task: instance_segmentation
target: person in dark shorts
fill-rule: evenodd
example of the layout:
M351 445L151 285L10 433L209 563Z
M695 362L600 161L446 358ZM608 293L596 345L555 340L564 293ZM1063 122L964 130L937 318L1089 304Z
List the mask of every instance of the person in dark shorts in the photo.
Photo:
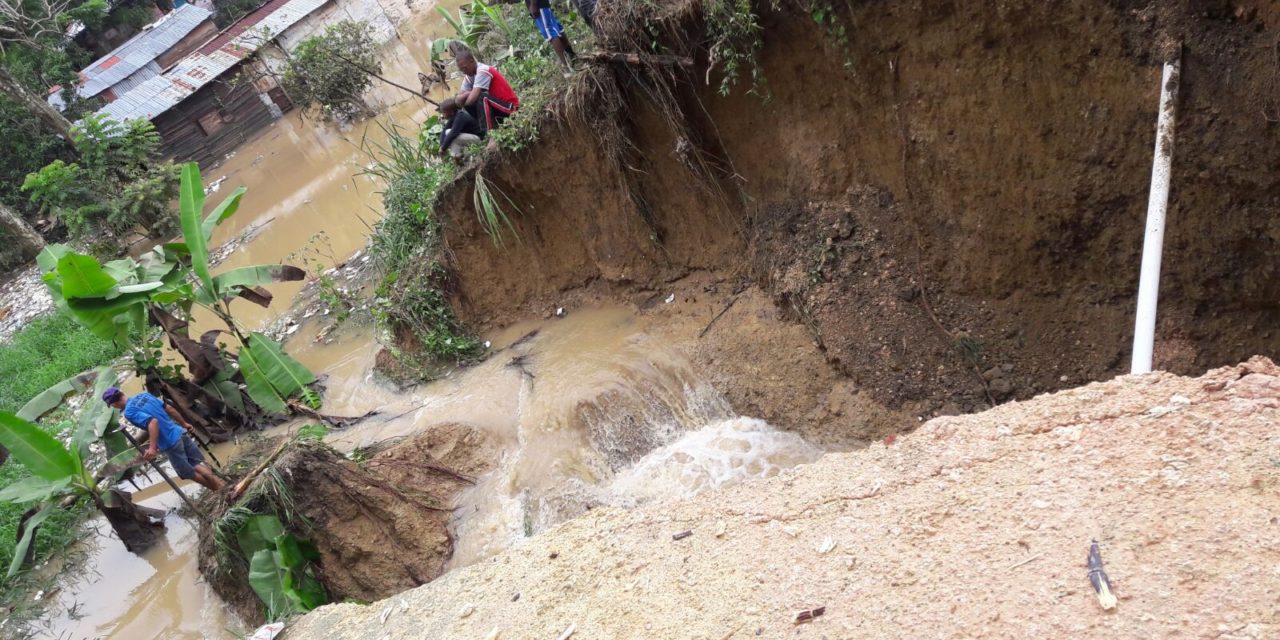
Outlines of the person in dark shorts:
M455 160L461 160L467 146L480 143L486 135L486 131L483 127L469 112L460 108L456 99L449 98L442 101L438 108L444 119L443 128L441 135L440 150L441 154L449 153Z
M565 69L572 70L569 57L576 57L572 47L563 28L556 18L548 0L525 0L529 11L541 36L552 45Z
M486 131L494 130L519 107L519 100L517 95L496 67L479 63L470 50L460 49L454 56L459 69L465 76L460 94L455 98L471 115L485 126Z
M225 484L206 464L198 446L187 432L192 427L177 411L152 394L143 392L128 398L119 388L109 387L102 395L102 400L108 405L120 410L126 419L149 433L148 447L143 459L152 460L160 453L164 453L178 476L184 479L192 480L211 490L221 489Z

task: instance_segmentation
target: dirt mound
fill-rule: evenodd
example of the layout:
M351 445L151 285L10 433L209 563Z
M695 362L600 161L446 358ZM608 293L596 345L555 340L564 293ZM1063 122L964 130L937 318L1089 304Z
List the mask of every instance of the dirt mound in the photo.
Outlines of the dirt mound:
M1258 358L1193 379L1161 373L1100 383L969 416L938 418L892 444L832 455L774 478L676 503L656 503L631 511L599 509L533 538L527 544L392 599L393 606L332 604L294 623L286 637L340 640L384 637L555 638L572 626L580 638L905 637L923 628L936 637L1275 637L1280 631L1275 605L1280 593L1272 568L1280 562L1280 501L1275 456L1280 447L1280 366ZM1086 576L1085 554L1096 537L1120 603L1114 612L1102 611ZM796 612L825 605L825 614L810 625L793 625Z
M1261 30L1255 14L1182 3L1075 1L993 9L980 3L852 3L835 9L849 40L844 45L808 14L758 5L763 31L760 60L770 99L744 94L716 96L700 64L672 84L677 109L654 101L654 74L642 69L589 67L573 81L609 98L562 115L526 153L492 158L481 171L521 208L514 221L522 241L494 249L475 220L469 180L455 182L440 205L462 315L480 325L501 324L558 306L569 291L588 286L601 296L627 302L700 270L733 287L748 274L809 330L834 366L886 407L952 414L1124 372L1149 181L1162 52L1175 40L1185 43L1172 207L1166 245L1157 367L1188 374L1278 349L1276 260L1280 235L1274 214L1280 91L1271 34ZM663 43L703 61L702 33L685 33ZM624 145L598 133L601 119L615 123ZM720 169L710 174L691 157Z
M453 542L447 527L455 495L493 464L493 447L484 433L463 425L445 424L395 443L385 444L377 452L362 452L354 461L325 446L305 443L293 446L272 466L288 485L293 501L291 514L284 518L293 534L313 542L320 552L318 576L333 601L372 601L426 583L439 576L452 553ZM220 566L212 534L201 529L200 570L218 594L248 621L262 620L261 605L247 584L247 566L237 557L228 558L227 566Z

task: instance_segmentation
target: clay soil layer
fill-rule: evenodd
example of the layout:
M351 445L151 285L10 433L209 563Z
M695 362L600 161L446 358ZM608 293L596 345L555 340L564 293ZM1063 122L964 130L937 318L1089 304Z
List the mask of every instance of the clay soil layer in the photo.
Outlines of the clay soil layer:
M1159 92L1160 64L1182 42L1183 69L1171 208L1165 246L1156 367L1188 376L1280 348L1280 218L1275 215L1280 184L1280 73L1263 13L1226 3L1072 1L1049 3L836 2L849 37L845 48L807 14L760 5L763 46L759 55L769 100L739 90L727 98L715 94L701 66L673 84L676 104L655 105L643 74L588 65L571 83L608 87L620 98L582 109L596 121L565 111L527 153L489 157L481 171L520 207L512 218L521 239L496 250L475 221L469 174L446 191L440 204L461 315L478 327L501 325L563 306L567 293L587 285L616 301L658 292L691 273L711 273L735 289L747 278L772 296L781 311L808 329L831 365L885 407L932 415L962 412L1126 373ZM606 146L608 126L626 142Z
M773 478L675 503L659 503L628 511L602 508L533 538L527 544L381 603L327 605L291 625L287 639L563 638L571 627L575 638L875 638L908 637L1093 638L1273 638L1280 634L1280 583L1274 569L1280 565L1280 431L1280 368L1262 357L1194 379L1160 373L1099 383L970 416L938 418L889 445L836 454ZM1084 559L1095 538L1120 602L1115 611L1103 611L1089 583ZM793 624L797 612L825 606L825 615L808 624Z

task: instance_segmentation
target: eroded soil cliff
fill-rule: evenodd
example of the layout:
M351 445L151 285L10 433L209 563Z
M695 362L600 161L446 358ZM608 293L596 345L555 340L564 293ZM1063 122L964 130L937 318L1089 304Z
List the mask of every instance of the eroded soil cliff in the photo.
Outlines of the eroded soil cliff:
M563 638L572 627L576 638L927 637L1175 637L1272 638L1280 631L1275 603L1280 591L1273 569L1280 561L1280 431L1280 367L1257 358L1192 379L1162 373L1098 383L969 416L938 418L893 443L826 457L768 480L631 510L598 509L531 539L526 544L411 591L370 605L326 605L289 628L286 638ZM1097 539L1120 605L1104 612L1089 583L1084 559L1092 539ZM796 612L825 606L825 615L808 625L793 624Z

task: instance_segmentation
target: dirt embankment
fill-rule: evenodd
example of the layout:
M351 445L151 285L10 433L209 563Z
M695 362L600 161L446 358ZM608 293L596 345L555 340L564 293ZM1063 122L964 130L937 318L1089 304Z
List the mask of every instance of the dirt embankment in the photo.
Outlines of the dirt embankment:
M578 76L580 95L596 97L548 124L541 141L521 156L493 158L480 170L521 208L514 220L522 241L495 250L477 225L465 179L444 195L445 227L464 317L481 326L498 325L575 300L610 298L641 304L691 273L710 273L722 301L744 286L758 287L810 332L833 366L887 407L951 414L1125 372L1163 54L1176 40L1185 43L1172 207L1166 240L1157 367L1188 374L1280 348L1280 219L1274 215L1280 191L1279 70L1274 62L1274 35L1263 30L1256 11L1206 10L1202 3L1076 1L994 7L971 3L854 3L838 13L850 36L845 50L807 15L761 7L764 39L760 59L770 98L766 101L742 91L723 99L704 85L698 18L677 23L700 66L672 83L674 102L654 103L650 71L593 67ZM800 394L791 401L817 407L814 394Z
M529 540L527 544L380 603L324 606L291 626L287 638L556 638L572 626L578 638L887 638L926 634L932 637L1084 638L1111 637L1271 638L1280 633L1274 568L1280 561L1280 478L1275 457L1280 448L1280 368L1262 357L1194 379L1160 373L1099 383L970 416L938 418L892 444L828 456L771 479L632 510L598 509ZM1097 539L1120 606L1104 612L1089 584L1084 560L1091 540ZM809 625L793 625L795 612L825 606L825 615Z
M364 461L354 462L323 446L300 444L286 452L273 466L288 486L294 502L289 527L295 535L314 542L320 554L318 577L334 601L372 601L424 584L439 576L452 553L453 542L448 525L455 495L494 465L494 444L481 432L465 425L445 424L365 453ZM212 587L245 621L262 621L262 604L248 585L247 565L238 557L228 556L225 567L220 565L213 534L209 528L201 528L200 571Z

